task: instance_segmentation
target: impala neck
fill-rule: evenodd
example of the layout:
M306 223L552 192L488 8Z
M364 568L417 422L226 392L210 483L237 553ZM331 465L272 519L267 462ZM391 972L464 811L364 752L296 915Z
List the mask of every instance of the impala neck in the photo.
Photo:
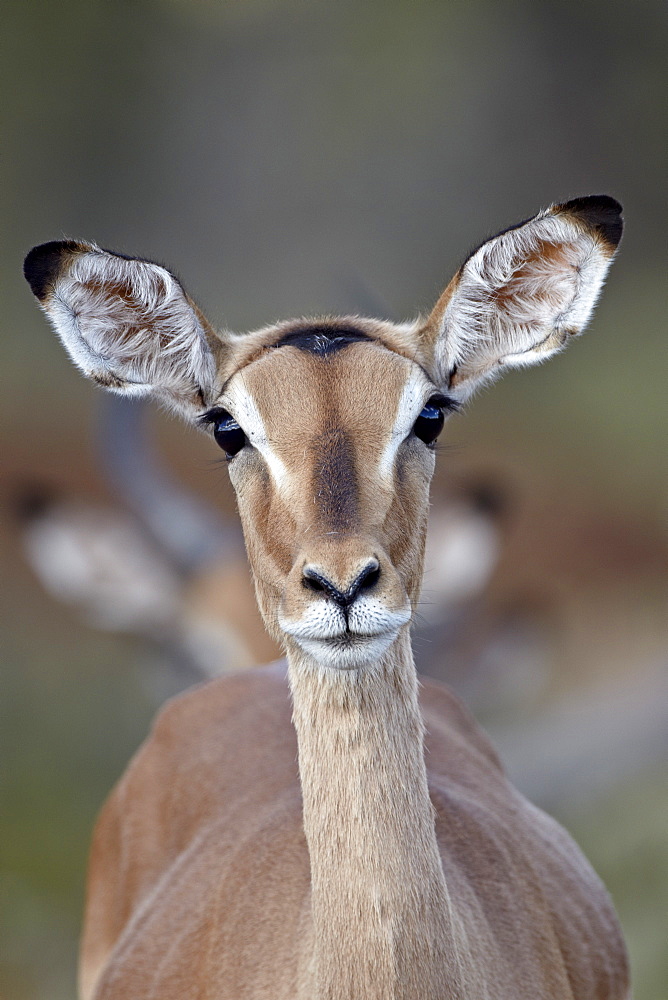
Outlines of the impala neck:
M299 754L305 829L311 864L315 994L319 1000L449 1000L463 996L458 932L454 921L435 834L433 809L428 794L423 745L423 724L417 698L417 679L406 629L381 661L357 672L324 669L294 657L289 662Z

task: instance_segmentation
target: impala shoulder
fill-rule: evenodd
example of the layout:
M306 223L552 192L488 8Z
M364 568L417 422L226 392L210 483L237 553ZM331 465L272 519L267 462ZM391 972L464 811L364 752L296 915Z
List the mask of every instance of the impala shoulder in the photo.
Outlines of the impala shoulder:
M420 704L426 728L426 741L430 755L436 764L439 758L439 750L443 749L450 757L455 749L466 758L477 762L486 769L490 768L503 776L503 767L499 758L487 735L466 706L454 692L444 684L430 678L420 677Z
M172 835L179 829L182 839L188 836L190 824L215 818L238 793L244 781L254 781L268 758L288 771L296 753L290 715L289 693L282 665L271 665L235 675L230 675L199 685L169 700L160 710L147 737L137 751L113 792L101 819L120 808L125 826L151 826L151 814L172 818Z
M168 700L158 713L153 723L148 741L165 748L175 744L179 747L183 742L200 739L218 726L241 728L256 715L281 714L280 710L289 704L286 668L284 661L278 661L269 665L221 677L195 686Z

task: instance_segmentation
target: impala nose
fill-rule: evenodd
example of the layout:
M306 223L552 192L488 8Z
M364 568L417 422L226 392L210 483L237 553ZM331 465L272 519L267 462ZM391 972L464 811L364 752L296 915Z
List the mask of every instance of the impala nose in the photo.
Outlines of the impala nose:
M345 590L340 589L319 569L311 565L306 565L302 572L302 582L304 587L313 591L324 593L340 607L345 611L351 606L361 593L373 590L379 581L381 573L380 565L377 559L373 558L361 570Z

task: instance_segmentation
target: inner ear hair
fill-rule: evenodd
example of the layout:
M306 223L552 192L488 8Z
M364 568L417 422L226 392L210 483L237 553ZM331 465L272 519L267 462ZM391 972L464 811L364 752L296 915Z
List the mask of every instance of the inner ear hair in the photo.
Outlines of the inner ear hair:
M27 280L75 364L94 381L114 391L131 395L152 394L190 417L195 406L198 410L213 397L217 366L213 355L222 345L194 303L189 299L177 278L163 266L146 259L107 251L92 243L75 241L53 241L34 248L26 257L24 271Z
M588 323L622 234L621 205L606 194L576 199L550 207L532 218L507 229L481 244L466 260L432 312L423 331L423 341L432 354L440 384L464 397L478 385L500 374L504 368L535 364L562 349L571 336L580 334Z

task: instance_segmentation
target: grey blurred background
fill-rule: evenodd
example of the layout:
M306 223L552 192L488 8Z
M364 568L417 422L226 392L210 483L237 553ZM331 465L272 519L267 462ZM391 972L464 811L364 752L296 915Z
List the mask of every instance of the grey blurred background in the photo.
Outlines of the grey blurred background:
M626 236L586 338L544 367L507 376L452 422L435 483L436 506L471 478L502 485L505 510L495 573L448 640L447 663L437 666L438 639L422 653L429 669L456 684L494 734L519 784L571 829L613 894L631 949L637 1000L665 997L668 882L666 739L668 595L665 296L660 280L665 227L660 107L667 32L659 3L557 0L367 2L163 0L37 0L3 6L0 61L3 94L1 418L2 454L3 662L0 686L2 892L0 990L3 1000L62 1000L73 996L87 847L95 812L141 739L162 696L185 684L188 672L164 674L162 654L140 638L96 630L45 593L27 563L16 499L33 490L118 505L100 469L100 395L71 368L20 277L22 256L33 244L67 236L163 261L174 269L214 323L240 330L305 312L380 311L397 320L430 308L470 247L549 203L588 193L610 192L625 204ZM231 515L233 504L226 473L208 442L156 413L150 434L178 478L204 501Z

